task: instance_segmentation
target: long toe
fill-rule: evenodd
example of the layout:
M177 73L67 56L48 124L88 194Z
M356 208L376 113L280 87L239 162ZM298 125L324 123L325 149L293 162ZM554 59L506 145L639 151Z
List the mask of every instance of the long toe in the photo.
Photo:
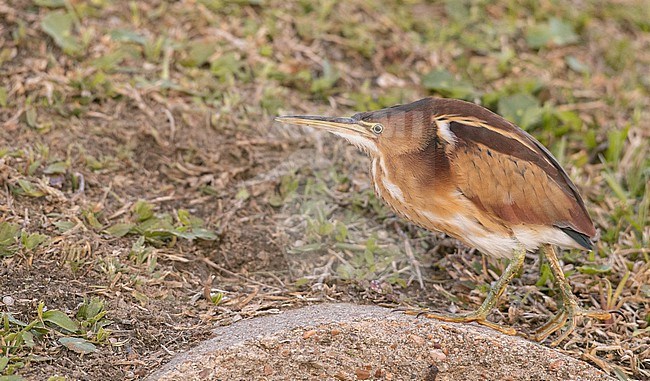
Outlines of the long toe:
M574 316L568 319L568 323L564 329L559 336L559 337L554 340L550 345L551 347L555 347L557 346L563 341L575 330L577 321L577 316Z
M608 320L612 318L611 313L603 310L587 310L570 303L568 308L562 308L558 314L554 316L551 320L537 330L534 339L541 342L554 333L561 330L560 334L550 345L554 347L558 345L568 337L576 328L578 319L586 317L601 320Z
M480 319L482 320L475 320L477 323L495 330L507 335L512 336L517 335L518 333L513 327L503 326L489 321L485 319Z
M488 321L485 315L477 311L464 314L440 314L427 311L406 311L406 314L427 317L425 318L434 319L447 322L464 323L476 322L477 323L507 335L516 335L517 331L513 328L504 326Z
M537 329L533 337L532 338L536 341L540 342L544 340L556 331L561 330L566 323L568 316L567 312L562 308L558 314L557 314L545 324L541 327Z
M604 310L585 310L581 308L580 307L576 313L580 316L588 317L594 319L605 321L612 319L612 313Z

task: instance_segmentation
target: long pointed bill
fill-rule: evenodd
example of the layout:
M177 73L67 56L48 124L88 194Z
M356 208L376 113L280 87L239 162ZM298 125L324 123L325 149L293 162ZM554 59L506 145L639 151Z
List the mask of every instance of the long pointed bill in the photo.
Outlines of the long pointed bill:
M324 130L344 138L359 148L369 153L378 153L376 141L376 136L369 130L367 125L361 122L351 118L328 117L316 116L281 116L275 118L276 121L289 124L308 126Z
M356 119L349 118L314 116L304 115L306 116L282 116L274 118L276 121L289 124L309 126L325 130L336 134L347 135L353 135L372 139L374 136L366 127L360 124Z

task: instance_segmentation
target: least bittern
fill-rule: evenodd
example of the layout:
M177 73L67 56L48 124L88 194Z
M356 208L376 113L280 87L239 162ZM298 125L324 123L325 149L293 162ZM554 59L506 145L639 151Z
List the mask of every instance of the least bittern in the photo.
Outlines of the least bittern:
M490 256L510 259L508 266L489 292L484 302L476 311L457 315L425 313L427 317L453 322L477 322L507 334L516 334L515 329L498 325L487 320L488 313L494 308L510 281L522 268L526 252L540 249L547 259L559 289L562 303L558 313L536 332L534 338L540 341L567 326L553 345L563 340L574 330L578 316L609 320L611 315L604 311L589 311L581 308L564 275L553 245L565 248L591 249L595 229L578 191L561 166L548 150L533 137L512 123L482 107L471 103L450 99L425 98L421 100L376 111L360 113L348 118L313 116L283 116L275 119L280 122L316 127L344 138L371 156L371 173L376 193L399 215L429 230L441 231Z

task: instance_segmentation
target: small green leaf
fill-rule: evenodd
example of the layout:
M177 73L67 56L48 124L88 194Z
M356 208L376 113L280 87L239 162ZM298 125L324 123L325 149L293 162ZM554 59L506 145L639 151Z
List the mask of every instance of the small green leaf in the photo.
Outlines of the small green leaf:
M49 165L44 169L43 173L48 174L64 174L68 168L68 164L65 162L56 162Z
M93 229L98 230L102 229L103 225L99 222L95 214L91 210L87 210L82 213L85 218L87 222Z
M567 110L559 111L555 110L554 114L559 120L562 124L564 126L571 130L578 131L580 130L583 124L582 120L578 114L573 111Z
M422 86L429 90L437 92L444 96L459 98L466 98L476 92L471 85L457 78L449 72L443 69L436 69L423 76L421 80Z
M90 342L82 338L72 337L63 337L59 339L60 343L65 346L69 349L77 353L82 354L86 354L96 352L97 350L96 346Z
M40 166L42 164L41 160L36 160L33 162L28 166L27 173L30 176L32 176Z
M75 222L69 221L57 221L53 223L61 233L64 233L70 230L76 226Z
M216 233L207 229L201 228L193 228L191 231L195 238L206 240L216 240L218 237Z
M101 57L96 59L91 62L91 65L95 68L107 72L111 71L118 67L122 62L122 61L128 57L128 54L126 50L117 50L117 51L106 54Z
M42 320L43 318L43 314L45 310L45 302L40 300L37 306L37 313L39 320Z
M564 21L556 18L551 18L548 23L546 23L535 25L529 28L526 34L526 41L530 48L537 49L550 45L562 46L574 43L578 41L578 37L574 31L572 26Z
M206 63L210 57L215 51L215 43L208 41L193 41L188 44L188 57L181 62L182 66L193 67L199 67Z
M15 243L20 231L20 225L7 222L0 222L0 246L7 246L11 245Z
M547 25L537 25L532 27L527 31L526 36L526 41L529 47L534 49L538 49L544 46L549 42L551 38L549 30Z
M42 317L43 321L52 323L68 331L73 332L78 332L79 328L78 324L61 311L57 310L44 311Z
M581 266L577 267L577 270L581 273L589 275L603 274L611 272L612 268L611 265L583 265L585 266Z
M104 303L100 298L96 297L92 297L89 301L87 300L82 304L77 313L77 317L80 319L87 320L95 319L104 309Z
M530 94L526 93L520 93L498 99L498 110L501 115L508 120L516 124L523 129L527 129L532 126L540 122L543 110L539 105L538 100Z
M68 13L60 11L55 11L46 15L41 22L41 26L44 32L51 36L56 44L67 53L76 54L81 52L82 48L78 41L72 36L72 31L74 16Z
M147 237L160 237L167 238L171 237L175 229L172 223L171 218L167 213L159 217L153 217L148 219L137 225L137 231L142 233Z
M590 71L590 70L589 66L588 66L582 62L577 58L574 56L570 55L565 58L565 61L568 67L572 70L576 72L582 74L591 72Z
M31 332L27 331L26 332L22 332L22 336L24 343L27 347L32 348L35 346L34 336Z
M191 216L188 210L184 209L179 209L177 212L177 216L182 225L189 226L190 226L190 220Z
M9 362L9 358L5 356L1 356L3 357L0 357L0 372L2 372L5 368Z
M218 293L210 295L211 302L215 305L219 305L223 299L224 295L222 292L218 292Z
M106 232L111 235L115 237L122 237L129 233L134 227L135 225L128 223L118 223L106 229Z
M154 214L153 209L154 211L154 206L151 204L143 200L140 200L134 205L133 210L138 222L142 222L147 220L151 218Z
M242 188L237 192L236 196L235 194L236 199L244 201L248 199L250 196L250 194L246 188Z
M190 227L200 227L204 224L203 220L197 217L191 215L187 210L183 209L179 209L177 212L177 216L179 221L183 226Z
M38 117L38 113L36 109L35 108L30 106L26 108L24 115L26 124L30 127L35 129L39 127L37 121Z
M226 53L218 58L211 61L210 64L210 70L214 76L218 78L223 81L227 80L231 78L237 73L239 72L242 66L242 61L236 54L232 53Z
M0 318L1 316L2 320L12 324L17 325L22 327L26 327L28 324L21 321L15 318L9 313L0 313Z
M130 251L129 255L136 256L143 255L149 251L150 251L145 245L145 238L144 236L140 236L133 244Z
M38 233L28 234L23 231L21 234L21 242L23 246L26 250L31 250L35 248L41 244L47 241L49 237L46 235L40 234Z
M143 45L147 42L146 38L140 34L133 31L120 29L118 30L114 30L110 32L111 39L115 41L122 42L131 42Z
M566 22L557 18L551 18L549 22L549 28L551 32L551 42L556 45L561 46L574 43L578 41L578 36L575 32L573 26Z
M36 198L41 197L46 194L40 190L35 184L27 180L23 179L19 179L18 182L20 189L15 190L18 194Z

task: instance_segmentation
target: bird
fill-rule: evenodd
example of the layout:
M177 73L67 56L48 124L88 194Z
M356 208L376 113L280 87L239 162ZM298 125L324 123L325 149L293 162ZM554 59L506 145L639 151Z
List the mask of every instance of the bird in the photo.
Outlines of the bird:
M491 322L487 318L512 280L522 269L527 252L540 251L548 262L559 291L561 303L556 314L529 337L540 342L557 332L559 336L551 345L555 346L567 338L575 329L579 318L610 319L612 314L603 310L588 310L581 307L562 269L555 247L591 250L596 231L580 193L558 161L539 141L513 123L481 106L470 102L448 98L428 97L414 102L357 114L350 117L332 117L309 115L276 116L277 122L298 126L308 126L323 130L345 139L366 153L371 158L370 173L375 192L399 216L427 230L442 232L491 257L509 259L508 265L489 291L484 301L475 311L458 314L447 314L418 311L406 312L448 322L477 323L509 335L519 334L515 329Z

